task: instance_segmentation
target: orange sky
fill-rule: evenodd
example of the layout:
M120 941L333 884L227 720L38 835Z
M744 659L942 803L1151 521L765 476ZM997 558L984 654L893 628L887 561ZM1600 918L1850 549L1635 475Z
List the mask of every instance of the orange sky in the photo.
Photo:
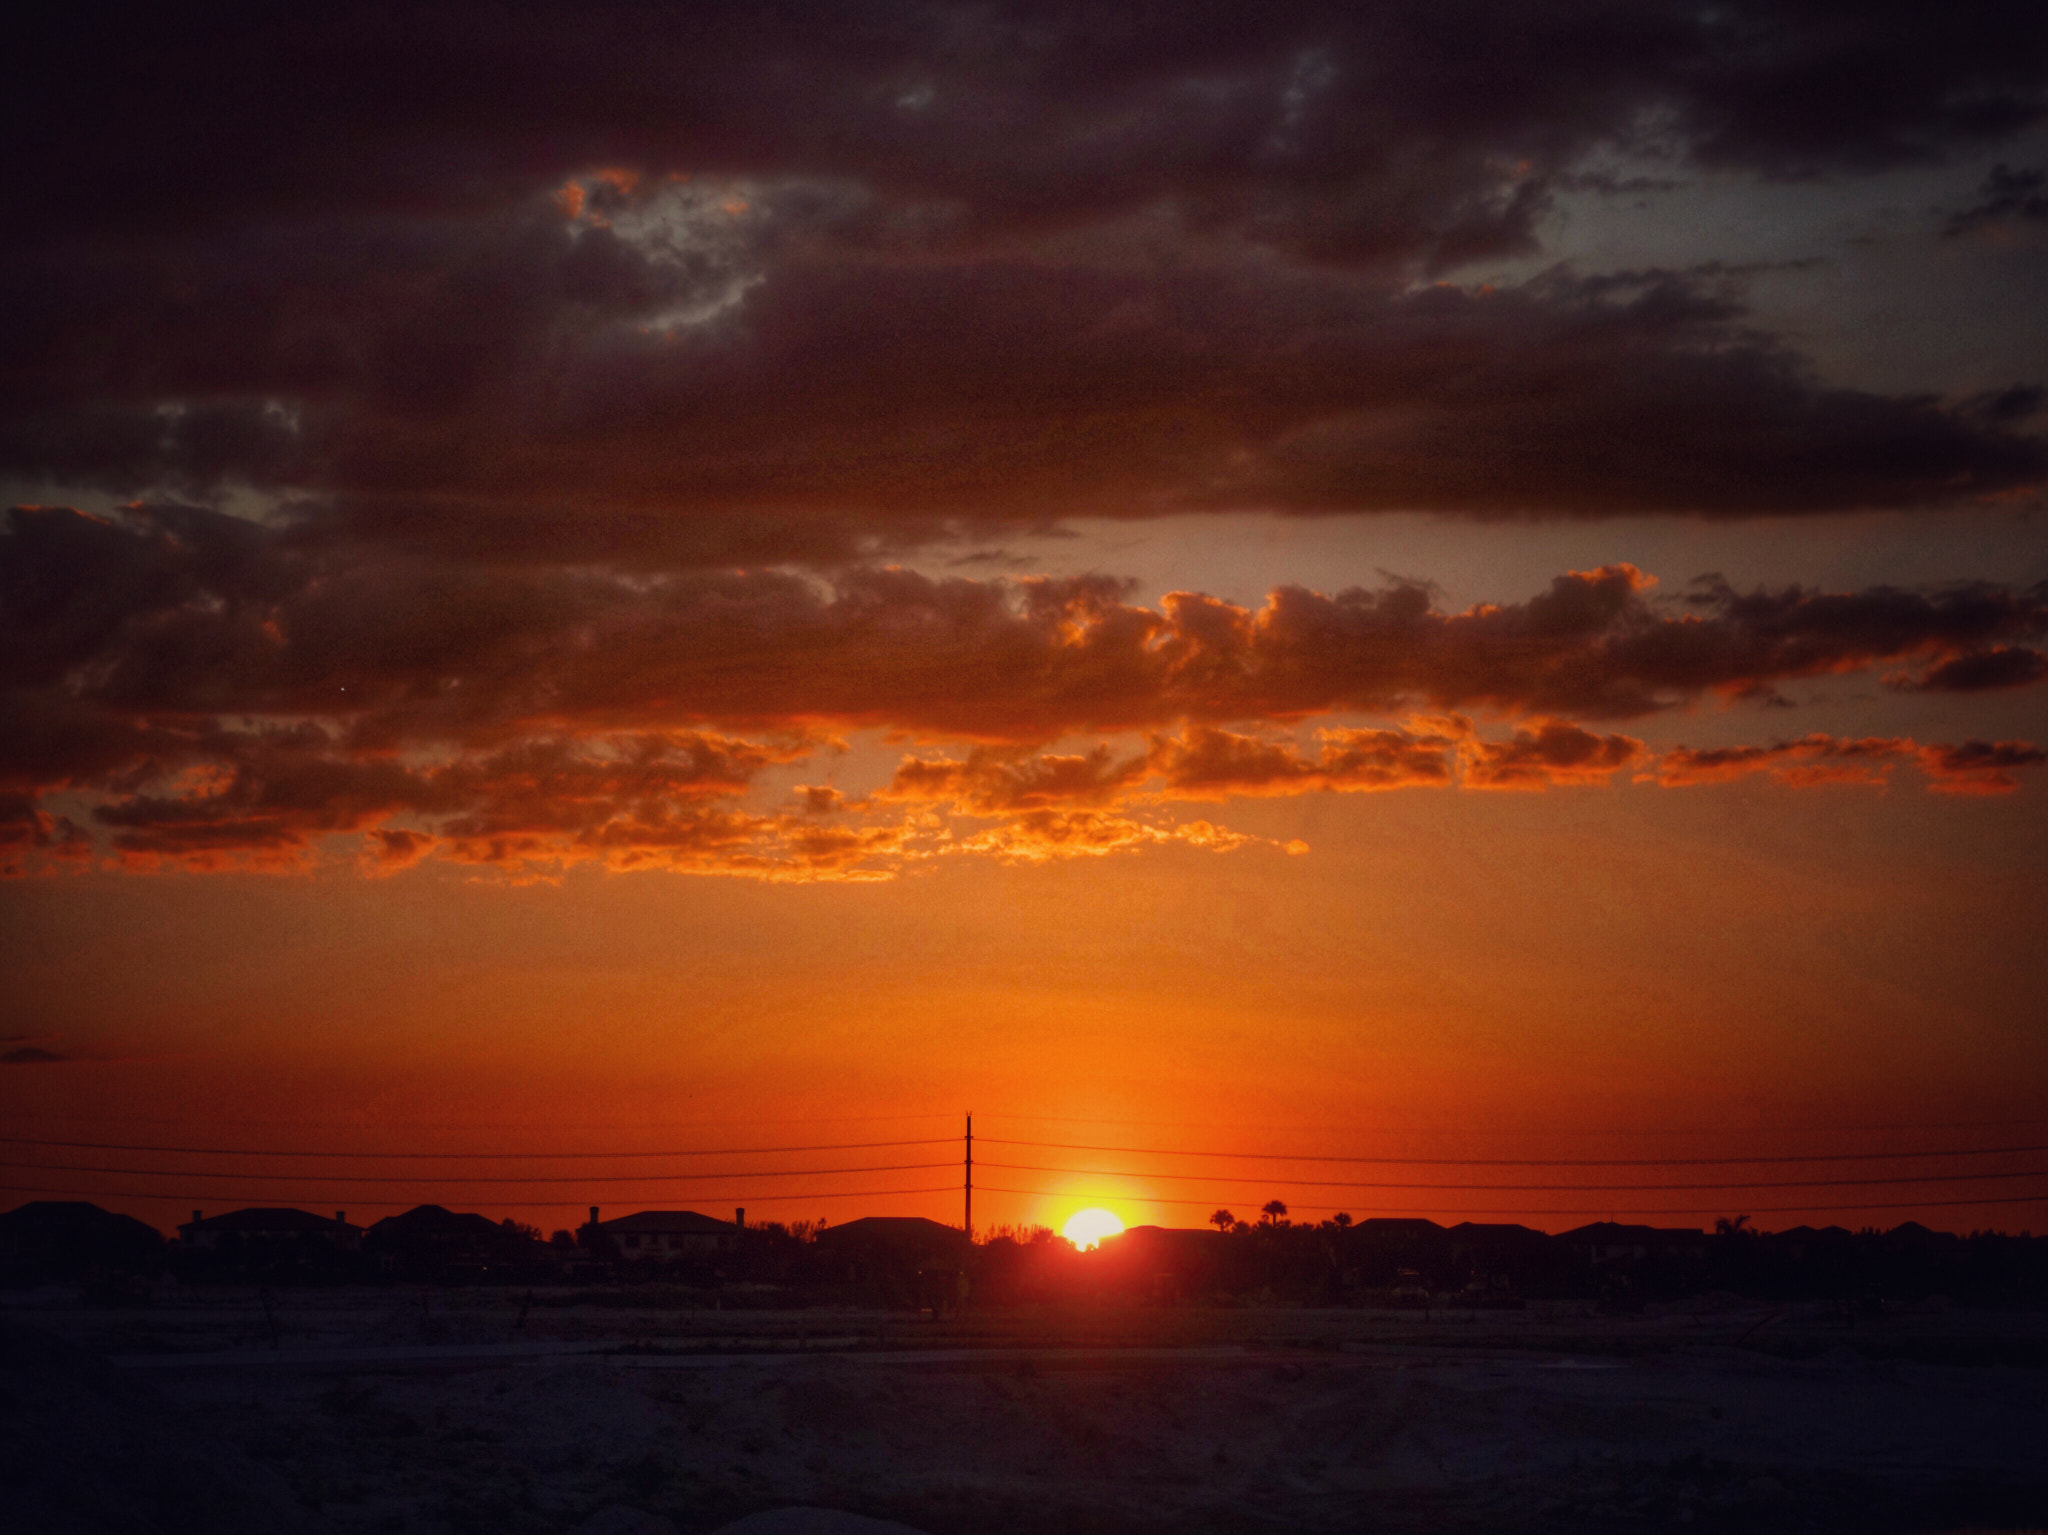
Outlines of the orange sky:
M373 883L349 875L85 875L6 888L15 1001L76 1059L0 1073L9 1115L35 1136L172 1145L498 1152L777 1146L958 1136L958 1111L974 1107L983 1137L1100 1145L1421 1157L1661 1158L2032 1144L2040 1127L1903 1134L1861 1129L2023 1119L2038 1106L2047 1061L2037 1034L2040 822L2002 801L1738 783L1675 794L1639 786L1523 795L1328 795L1236 807L1235 820L1312 852L1160 850L1035 867L957 861L878 885L779 886L667 875L573 872L561 883L518 886L428 867ZM34 1151L26 1160L187 1169L170 1178L22 1177L60 1187L166 1190L169 1198L114 1201L167 1225L193 1205L266 1199L359 1211L429 1199L561 1225L594 1201L616 1212L743 1194L759 1218L839 1218L884 1208L958 1219L956 1193L836 1200L828 1190L956 1188L957 1171L522 1188L443 1181L449 1173L585 1177L952 1161L954 1145L802 1156L429 1166L417 1184L310 1183L291 1173L411 1174L409 1166ZM2048 1157L1685 1173L1321 1168L983 1146L983 1161L1129 1172L1112 1178L983 1169L978 1223L1053 1220L1083 1195L1137 1220L1187 1223L1270 1198L1367 1214L1676 1209L1729 1214L1808 1198L1801 1190L1650 1197L1306 1189L1293 1178L1567 1184L2031 1169ZM2015 1184L1825 1190L1812 1216L1858 1201L2026 1192ZM1911 1206L1858 1220L2026 1224L2038 1211ZM208 1181L199 1171L279 1171L277 1182Z
M266 1199L368 1215L424 1197L562 1226L587 1206L731 1205L791 1218L956 1208L945 1147L769 1155L772 1147L946 1138L969 1108L992 1137L1124 1147L993 1156L979 1222L1056 1221L1082 1193L1176 1223L1262 1202L1571 1223L1672 1207L1556 1167L1535 1178L1357 1163L1349 1182L1543 1182L1557 1189L1310 1188L1316 1166L1137 1155L1145 1147L1363 1157L1658 1160L2027 1146L2048 1091L2042 871L2048 859L2048 93L2038 20L2022 8L1893 19L1745 0L1601 17L1490 0L1267 8L908 7L888 1L663 17L605 1L508 13L451 0L414 23L298 7L192 39L172 8L108 29L56 8L8 61L22 119L65 125L8 164L23 218L0 264L0 1103L17 1195L67 1189L152 1218ZM2045 1227L2048 1155L1756 1167L1746 1181L1936 1173L1949 1181L1689 1191L1678 1219ZM732 1148L696 1183L687 1160L476 1163L529 1183L460 1183L460 1165L220 1157L216 1151L567 1153Z

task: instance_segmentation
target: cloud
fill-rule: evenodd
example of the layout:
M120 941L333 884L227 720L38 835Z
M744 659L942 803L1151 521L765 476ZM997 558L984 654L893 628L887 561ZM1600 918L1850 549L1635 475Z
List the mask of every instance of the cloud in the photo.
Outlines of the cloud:
M365 872L376 874L394 873L416 865L434 849L436 839L429 835L401 828L375 827L367 832L365 842Z
M1894 738L1845 739L1819 733L1771 745L1699 749L1680 747L1664 754L1655 766L1655 780L1669 787L1721 782L1765 772L1778 781L1797 786L1844 784L1883 785L1892 766L1916 756L1915 742Z
M24 873L31 859L44 867L54 863L81 863L90 857L92 849L88 835L69 817L40 809L34 794L0 792L0 877L14 877Z
M2048 762L2048 751L2024 742L1988 742L1975 740L1955 745L1931 745L1918 752L1918 763L1930 778L1929 788L1935 792L1965 794L2004 794L2018 788L2018 781L2011 775L2014 769L2038 766Z
M496 751L459 753L428 763L405 763L382 754L354 753L343 738L316 725L192 735L184 766L158 761L136 769L133 791L106 799L92 812L122 862L133 867L302 867L314 858L323 837L362 833L373 872L394 872L436 851L453 861L491 865L596 860L618 868L753 860L763 821L722 808L771 764L797 759L807 748L792 742L752 742L695 732L529 739ZM394 817L429 818L433 832L383 824Z
M0 1053L0 1065L33 1065L65 1062L71 1058L37 1046L25 1045Z
M1772 745L1700 749L1681 747L1663 754L1654 767L1655 782L1674 787L1726 781L1763 773L1782 783L1800 787L1831 785L1884 786L1897 766L1914 765L1925 775L1930 792L1957 794L2004 794L2019 787L2013 771L2048 762L2048 753L2029 743L1970 741L1958 744L1922 744L1906 738L1842 738L1818 733Z
M2048 449L2017 420L1925 397L1896 397L1824 383L1798 354L1748 323L1729 274L1658 271L1586 276L1559 270L1501 290L1412 286L1339 270L1279 267L1238 250L1193 252L1167 269L1134 261L1127 232L1074 252L903 257L806 245L764 253L757 281L716 317L676 330L658 325L685 298L630 249L606 258L629 271L597 298L568 278L594 239L558 229L497 233L512 249L487 260L469 230L402 259L448 266L394 285L373 250L334 270L328 247L220 251L192 315L131 310L168 278L131 254L90 282L68 269L48 282L78 286L76 324L58 295L24 296L20 323L47 333L0 375L0 470L52 483L167 501L253 493L311 538L547 562L608 561L655 567L855 561L953 532L979 537L1066 516L1260 509L1604 516L1664 510L1718 516L1940 506L2024 492L2048 479ZM308 363L304 294L349 320ZM277 311L250 302L249 287L278 290Z
M964 760L908 758L899 765L890 783L875 796L884 801L945 801L957 803L972 815L1071 809L1110 804L1141 775L1146 763L1142 757L1119 762L1104 745L1085 755L1040 755L1027 758L1018 753L978 749Z
M1541 789L1557 786L1606 784L1616 772L1642 759L1644 748L1642 741L1622 735L1592 733L1568 722L1552 720L1517 729L1511 739L1501 742L1471 742L1466 746L1464 782L1470 787L1500 789Z
M0 866L10 874L107 857L130 869L308 868L350 848L367 873L392 873L428 860L545 875L579 863L788 878L871 877L950 849L1019 857L1134 848L1179 838L1169 804L1316 791L1587 785L1648 764L1641 740L1595 727L1707 700L1768 698L1786 680L1885 669L1894 688L1958 692L2041 682L2048 591L1982 583L1837 592L1701 580L1673 595L1627 564L1559 575L1527 600L1449 610L1415 581L1326 593L1285 585L1252 606L1181 591L1144 605L1111 576L982 580L863 565L824 578L777 570L665 571L457 562L316 541L200 508L141 504L104 518L59 508L16 508L0 536ZM1648 771L1672 784L1767 770L1788 781L1877 777L1921 748L1845 744L1831 737L1720 754L1680 751ZM777 783L859 729L925 741L867 801ZM2022 758L1918 758L1923 773L1954 790L2008 787ZM1501 719L1507 733L1479 731L1474 714Z
M411 795L376 757L419 743L505 750L522 741L669 730L891 728L991 743L1036 744L1067 734L1431 709L1483 709L1566 718L1637 718L1693 699L1878 666L1931 668L1913 685L1954 686L1948 663L2037 642L2048 630L2048 591L1981 584L1836 592L1698 582L1674 600L1631 565L1563 574L1530 599L1445 612L1413 584L1325 593L1283 585L1254 607L1182 591L1142 606L1111 578L940 580L899 568L854 568L823 582L776 570L670 573L472 565L304 549L290 534L191 509L140 507L111 523L60 509L14 511L0 545L0 780L23 788L101 777L129 764L219 755L206 736L226 716L328 721L364 764L327 797ZM689 770L733 783L746 763L706 757ZM286 750L276 731L235 747Z
M1900 678L1893 685L1908 691L1953 692L1968 693L2027 686L2048 678L2048 654L2025 646L2002 646L1964 652L1932 666L1919 679Z
M1594 143L1659 135L1683 156L1720 168L1783 176L1932 159L2040 120L2043 26L2028 5L1988 3L1949 6L1905 29L1885 13L1749 0L1714 8L1569 2L1534 12L1496 0L1282 8L995 4L968 10L880 1L661 18L619 3L528 6L511 13L458 0L404 26L361 4L284 13L204 5L175 20L140 12L110 30L90 12L49 12L18 36L7 81L27 119L55 119L76 79L104 80L106 108L22 165L21 193L60 228L180 229L241 212L462 206L601 164L652 177L671 170L868 178L893 211L923 208L975 230L1030 227L1164 201L1316 250L1353 255L1390 245L1500 247L1527 229L1516 188L1544 185ZM299 89L282 94L264 84L277 58L293 60Z
M1165 797L1183 800L1221 800L1235 797L1297 794L1317 790L1356 792L1411 787L1442 787L1451 784L1451 753L1469 738L1469 723L1453 720L1433 729L1429 724L1392 730L1326 729L1317 731L1318 751L1309 757L1292 743L1232 732L1211 726L1190 725L1178 739L1154 737L1147 766L1162 779Z
M19 134L6 168L24 217L0 257L0 470L85 494L255 502L307 536L498 560L709 568L791 561L845 566L951 531L989 548L1007 528L1080 513L1138 516L1212 508L1605 516L1659 509L1722 516L1957 504L2040 489L2048 454L2024 423L1925 397L1833 385L1744 309L1736 268L1587 274L1560 269L1499 289L1429 285L1463 263L1533 255L1558 192L1598 182L1600 156L1775 180L1944 162L2040 122L2048 73L2035 9L1991 0L1901 24L1828 4L1409 3L1302 7L839 4L659 19L624 3L502 9L456 0L404 25L363 5L267 14L228 4L103 26L91 8L52 11L11 41L3 84L21 123L64 122L62 135ZM2025 216L2037 172L2000 168L1971 217ZM266 86L289 58L294 90Z
M1995 166L1979 190L1979 202L1953 215L1945 227L1945 234L1953 237L2002 223L2048 222L2048 172L2041 169L2013 169L2002 163Z

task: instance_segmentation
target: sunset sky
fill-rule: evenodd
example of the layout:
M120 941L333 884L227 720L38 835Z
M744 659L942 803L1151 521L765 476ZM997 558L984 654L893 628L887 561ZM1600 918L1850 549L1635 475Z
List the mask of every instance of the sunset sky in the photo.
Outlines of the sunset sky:
M0 272L0 1124L0 1208L64 1189L169 1226L192 1208L287 1203L370 1219L424 1199L565 1226L590 1204L800 1218L912 1212L957 1222L960 1115L976 1113L979 1223L1059 1220L1083 1202L1174 1225L1281 1196L1303 1213L1663 1224L2048 1226L2048 1153L1710 1168L1456 1166L2026 1148L2048 1134L2048 10L2037 3L1667 3L485 5L369 6L44 7L3 52L10 228ZM534 1156L470 1163L210 1154L311 1150ZM1337 1163L1156 1155L1155 1150L1386 1159ZM732 1152L547 1162L541 1152Z

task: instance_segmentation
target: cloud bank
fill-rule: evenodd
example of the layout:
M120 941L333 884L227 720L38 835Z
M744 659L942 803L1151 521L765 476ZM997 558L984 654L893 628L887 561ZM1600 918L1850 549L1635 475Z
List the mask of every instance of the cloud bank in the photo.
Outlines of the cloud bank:
M1430 282L1468 262L1530 256L1559 193L1607 186L1593 160L1632 154L1686 175L1823 181L1944 160L2004 142L2048 113L2048 30L2036 6L1987 0L1909 13L1822 3L1404 3L1367 6L794 4L771 12L613 5L481 7L459 0L399 23L383 7L204 5L164 13L48 7L15 35L6 66L8 183L24 213L0 258L0 475L119 497L249 498L312 535L544 562L841 564L974 524L1225 509L1562 516L1786 514L1970 504L2038 493L2048 460L2031 411L1835 384L1747 313L1735 268L1548 273L1501 289ZM2000 168L1962 223L2032 218L2038 173Z
M1973 692L2039 683L2048 591L1977 583L1924 590L1741 589L1711 577L1670 596L1630 565L1561 575L1527 601L1446 611L1418 584L1324 593L1283 586L1255 607L1179 591L1148 607L1109 578L981 580L860 566L826 579L777 571L634 573L452 563L319 543L192 507L135 506L114 519L51 508L15 509L0 540L0 835L16 867L111 857L127 867L302 866L326 838L357 838L369 870L399 870L429 855L495 867L586 861L798 877L883 873L910 858L966 849L1019 857L1128 848L1163 839L1237 846L1237 833L1186 831L1170 806L1238 797L1425 787L1535 788L1606 783L1624 771L1672 786L1765 771L1787 783L1873 779L1909 763L1940 789L2005 790L2040 756L2024 743L1803 740L1776 746L1653 755L1640 739L1598 727L1709 699L1741 699L1794 679L1882 669L1900 690ZM839 735L864 729L926 740L869 799L780 781L835 754ZM995 826L969 830L934 818L938 809Z

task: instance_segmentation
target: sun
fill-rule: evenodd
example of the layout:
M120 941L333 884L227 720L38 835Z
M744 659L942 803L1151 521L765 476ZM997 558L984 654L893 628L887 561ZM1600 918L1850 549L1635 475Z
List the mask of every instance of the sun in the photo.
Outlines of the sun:
M1091 1207L1080 1211L1068 1219L1063 1228L1063 1235L1082 1251L1097 1248L1103 1239L1121 1234L1125 1228L1120 1218L1108 1210Z

